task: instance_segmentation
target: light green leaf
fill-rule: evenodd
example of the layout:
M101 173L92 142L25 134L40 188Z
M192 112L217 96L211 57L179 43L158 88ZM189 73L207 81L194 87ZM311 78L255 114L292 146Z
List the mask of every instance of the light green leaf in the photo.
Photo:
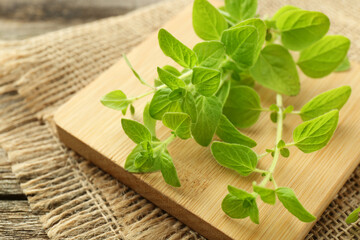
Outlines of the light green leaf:
M239 199L244 200L249 198L253 198L255 197L251 194L241 189L239 189L230 185L227 186L229 187L227 187L230 194L231 194Z
M294 6L288 5L285 6L279 9L273 17L272 20L275 21L275 25L276 23L276 21L285 13L292 11L301 10L300 8Z
M197 35L204 40L219 40L221 35L224 30L228 28L228 24L225 19L219 11L219 10L212 5L206 0L196 0L194 1L192 17L193 21L193 27Z
M144 109L143 116L143 121L145 126L150 132L153 137L156 137L156 120L151 117L150 114L149 110L150 108L150 103L147 103L147 104Z
M281 187L280 187L276 189L276 194L278 198L285 208L302 222L312 222L316 220L316 217L314 216L305 209L299 201L296 196L293 190L289 188Z
M257 0L225 0L225 8L228 13L230 13L231 17L238 21L239 21L254 17L256 13L257 9Z
M240 86L245 86L254 87L255 83L255 80L249 74L245 73L239 73L233 72L231 75L231 87Z
M303 72L308 76L314 78L321 78L328 75L336 69L344 60L347 54L350 47L350 40L343 36L336 35L332 36L326 36L322 39L309 47L301 51L299 59L297 63Z
M229 143L233 143L243 145L251 148L256 146L257 145L255 141L243 134L229 121L225 115L222 115L218 126L216 131L216 135L222 140L225 142Z
M219 100L222 104L223 106L226 103L228 96L230 92L231 82L227 80L228 81L224 81L222 85L218 90L215 95Z
M359 207L356 209L350 214L349 215L346 219L347 220L345 220L347 224L350 224L355 222L359 219L360 207Z
M257 29L253 26L240 26L242 27L231 28L223 32L221 39L225 46L225 50L227 55L231 58L242 68L246 69L254 65L257 58L258 42L259 36Z
M196 86L195 87L196 91L202 95L205 96L209 97L216 93L218 89L220 82L221 75L220 71L213 69L201 67L194 67L193 69L192 80L192 84Z
M257 121L260 115L261 111L260 98L256 91L250 87L244 86L237 86L232 88L231 89L227 101L224 106L223 112L232 123L236 126L242 128L250 127L252 125Z
M243 26L252 26L256 28L258 35L256 50L254 54L254 63L256 62L258 58L261 51L263 45L264 45L267 29L266 25L265 24L261 19L256 18L254 19L250 19L243 21L239 23L233 27L231 28L235 28Z
M125 54L123 54L123 57L125 61L128 66L132 71L136 78L144 85L151 87L137 72L132 66L130 62Z
M276 16L276 23L277 29L281 31L281 37L283 45L288 49L298 51L306 48L313 44L322 38L328 31L330 26L330 22L327 16L320 12L314 12L302 10L297 10L291 9L280 14Z
M181 75L181 74L178 69L177 69L174 67L169 65L165 65L162 69L169 72L174 75L178 77Z
M158 67L157 70L159 77L160 80L171 89L173 90L178 88L182 88L185 87L185 83L180 79L176 76L169 72Z
M167 88L162 88L164 89L159 89L154 95L150 103L149 111L151 117L157 120L162 120L162 116L167 112L177 112L181 111L180 105L178 101L170 101L169 98L169 94L171 93L171 89Z
M187 91L183 88L179 88L174 90L169 94L169 100L171 101L175 101L181 99L185 96L186 92Z
M150 132L145 126L138 122L133 120L123 118L121 121L122 127L127 136L134 142L138 144L145 141L151 141L152 137Z
M162 120L164 125L169 128L175 131L175 134L182 139L186 139L191 138L191 134L190 130L191 124L191 120L189 115L185 113L165 113Z
M257 154L252 150L248 147L237 144L232 144L220 142L214 142L211 146L211 151L214 157L220 165L232 169L236 171L243 176L247 176L253 172L256 167L258 160Z
M341 72L349 70L351 67L351 65L348 57L345 57L345 58L341 64L335 69L335 72Z
M158 38L160 47L165 55L171 58L180 65L186 68L190 68L194 67L197 63L197 58L195 53L190 49L178 40L167 31L164 29L160 29L159 33L158 34Z
M287 49L280 45L270 44L265 47L261 52L260 56L255 64L250 70L251 75L256 81L262 85L279 93L287 95L293 96L298 94L300 90L300 83L298 74L295 63L291 55Z
M173 161L171 157L168 153L167 151L165 152L164 152L160 155L161 167L161 172L164 179L166 183L174 187L179 187L181 186L180 181L178 177L176 169L173 163Z
M293 133L293 137L295 144L299 149L305 153L308 153L316 151L326 146L336 129L339 117L339 113L338 110L332 110L332 111L311 120L304 122L295 128Z
M124 109L126 114L126 110L128 107L132 102L132 100L131 99L127 99L126 95L120 90L116 90L107 94L101 98L101 103L105 106L112 109L120 111L124 111Z
M197 56L199 66L217 69L224 60L225 58L225 49L223 43L216 41L211 41L209 42L202 42L195 45L194 49L193 49Z
M343 87L336 88L320 94L312 99L301 108L300 115L302 120L306 121L314 118L324 114L332 110L336 109L340 110L348 100L351 94L351 86L341 86Z
M193 136L197 143L198 143L202 146L208 146L211 142L221 117L222 105L221 103L215 96L209 97L200 96L196 101L197 111L197 122L193 124L191 130Z
M281 150L280 148L280 153L283 157L288 158L290 156L290 152L288 148L282 148Z
M161 167L159 163L160 162L154 161L152 167L148 168L139 168L135 166L135 160L139 158L140 157L145 155L146 151L143 147L142 144L138 144L132 151L128 156L126 160L124 168L128 171L131 172L135 173L154 172L160 170ZM152 156L148 155L149 158Z
M256 185L253 185L253 190L260 195L261 200L266 203L273 205L275 204L276 200L275 190L271 189L270 189Z
M185 96L180 100L181 104L181 108L183 112L187 113L191 118L192 123L195 123L197 120L197 109L195 99L191 92L186 92Z

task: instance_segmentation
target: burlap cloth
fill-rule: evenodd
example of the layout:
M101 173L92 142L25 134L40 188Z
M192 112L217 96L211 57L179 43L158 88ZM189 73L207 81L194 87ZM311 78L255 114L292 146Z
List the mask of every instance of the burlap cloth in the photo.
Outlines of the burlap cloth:
M0 143L7 153L9 160L13 163L12 169L21 183L21 187L28 198L32 210L38 215L43 226L49 237L55 239L201 239L202 237L177 220L155 206L127 187L62 145L56 137L51 124L52 113L75 93L90 82L146 37L188 4L191 0L170 0L123 16L111 18L43 35L26 40L13 42L0 42ZM294 4L307 9L319 10L329 15L332 23L330 32L343 34L352 39L351 60L360 61L360 0L306 0L302 1L288 0L261 0L259 5L261 15L270 15L281 6L287 4ZM344 221L347 214L360 204L360 168L358 167L308 235L306 239L360 239L360 231L359 224L347 225Z

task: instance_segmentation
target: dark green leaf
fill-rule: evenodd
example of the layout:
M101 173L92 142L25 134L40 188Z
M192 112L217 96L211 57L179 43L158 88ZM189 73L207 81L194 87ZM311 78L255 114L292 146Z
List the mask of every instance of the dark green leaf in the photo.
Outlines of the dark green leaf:
M250 127L252 125L257 121L260 115L261 111L260 98L256 91L250 87L244 86L237 86L232 88L231 89L227 101L224 106L223 112L232 123L236 126L242 128Z
M282 148L281 150L280 148L280 153L283 157L288 158L290 156L290 152L288 148Z
M218 126L216 131L216 135L222 140L225 142L229 143L233 143L243 145L251 148L256 146L257 145L255 141L243 134L229 121L225 115L222 115Z
M174 90L169 94L169 100L171 101L175 101L183 98L186 94L186 90L183 88L179 88Z
M349 215L346 219L346 223L348 224L356 222L359 219L360 207L356 209L350 214Z

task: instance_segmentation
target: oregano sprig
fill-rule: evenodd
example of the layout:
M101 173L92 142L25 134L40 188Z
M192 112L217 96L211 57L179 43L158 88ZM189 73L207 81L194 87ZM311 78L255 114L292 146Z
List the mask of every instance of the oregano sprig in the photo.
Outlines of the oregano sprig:
M256 15L257 0L225 0L225 6L218 9L205 0L194 0L193 11L193 25L195 33L205 41L198 43L192 50L165 29L161 29L158 34L159 45L164 54L170 58L182 68L167 65L157 67L157 76L152 87L139 75L125 56L124 58L137 79L152 90L135 97L128 97L120 90L113 91L104 96L101 101L107 107L121 111L125 114L128 108L134 113L133 102L148 95L154 95L143 111L143 124L129 119L122 119L122 126L125 132L136 145L126 160L125 169L131 172L138 173L161 171L165 182L175 187L181 187L175 166L168 150L168 145L177 138L184 140L192 138L200 145L205 147L211 145L211 153L220 166L231 169L240 176L247 176L251 174L260 174L263 178L261 182L253 182L253 192L247 192L234 186L228 186L229 193L224 197L221 208L231 218L248 218L258 225L260 221L257 197L267 204L275 204L277 198L289 212L303 222L310 222L317 219L303 207L292 189L278 186L275 171L278 162L291 156L290 148L295 147L305 153L310 153L324 148L332 137L337 127L340 110L350 97L351 87L344 86L325 92L315 97L298 110L283 103L283 95L294 96L299 95L301 88L298 66L305 75L314 78L321 78L335 71L349 70L350 64L346 56L351 43L346 37L326 35L330 26L330 20L323 13L305 10L292 6L284 6L272 18L263 20ZM276 124L277 129L272 146L261 153L256 153L252 148L257 145L254 140L240 132L237 128L246 128L256 124L262 113L267 113L270 120ZM289 114L299 116L304 122L293 128L293 141L286 143L283 138L284 122ZM264 107L261 103L261 97L253 87L256 83L276 93L276 101L270 107ZM172 131L166 140L159 140L156 135L156 124L157 120ZM269 169L258 169L257 164L269 154L273 158ZM299 57L295 60L292 51L299 51ZM213 141L215 134L222 141Z

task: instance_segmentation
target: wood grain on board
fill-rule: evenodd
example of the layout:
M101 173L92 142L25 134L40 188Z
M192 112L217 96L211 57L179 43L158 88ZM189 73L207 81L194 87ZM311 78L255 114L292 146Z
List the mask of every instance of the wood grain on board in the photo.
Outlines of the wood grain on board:
M99 100L104 94L116 89L122 89L129 96L136 96L149 90L138 82L123 60L121 60L75 96L56 113L55 118L61 140L67 145L151 201L208 238L213 239L303 239L314 223L303 223L290 214L278 200L275 206L267 205L258 200L260 215L260 225L255 225L249 219L239 220L229 218L222 211L220 205L227 192L227 184L251 191L252 181L262 181L260 174L253 174L245 178L239 176L236 172L219 166L211 156L209 148L201 147L192 140L176 140L169 147L182 184L182 188L173 188L164 183L161 173L141 174L130 174L123 169L125 159L135 145L123 132L120 121L122 117L121 113L102 106ZM320 80L310 79L302 76L302 91L298 97L284 97L285 105L293 104L297 110L314 96L324 91L343 85L350 85L353 89L352 95L340 114L339 126L329 145L320 151L310 154L305 154L292 147L290 159L280 158L274 174L278 185L292 187L302 203L310 212L319 217L359 163L360 148L356 146L360 141L360 111L357 105L360 100L360 84L356 84L360 76L360 66L353 63L352 70L344 73L337 73ZM171 64L175 66L172 60L163 55L157 43L157 34L155 33L127 56L137 71L146 79L150 81L156 77L156 66ZM267 113L263 113L259 122L250 128L243 131L259 143L254 149L259 153L263 153L265 148L272 148L275 143L276 126L271 122ZM163 26L187 45L193 47L199 40L192 31L191 16L191 5L168 24ZM283 140L292 142L292 131L301 121L297 115L289 115L285 121ZM257 86L263 105L268 106L275 102L275 93L262 87ZM150 97L135 103L137 111L134 118L140 122L142 109ZM158 135L162 140L170 135L170 131L158 123ZM272 159L268 156L259 162L258 168L268 168Z

